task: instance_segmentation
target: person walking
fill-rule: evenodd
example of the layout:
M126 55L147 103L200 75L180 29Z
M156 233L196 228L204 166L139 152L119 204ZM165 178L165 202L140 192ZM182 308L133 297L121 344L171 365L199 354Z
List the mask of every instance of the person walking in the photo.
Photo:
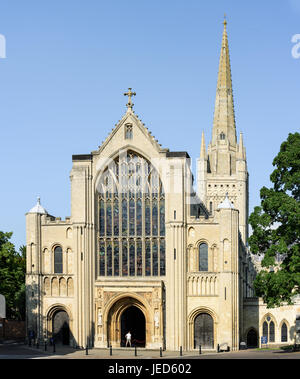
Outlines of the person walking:
M126 348L129 343L130 348L131 346L131 334L129 330L128 333L125 335L126 339Z

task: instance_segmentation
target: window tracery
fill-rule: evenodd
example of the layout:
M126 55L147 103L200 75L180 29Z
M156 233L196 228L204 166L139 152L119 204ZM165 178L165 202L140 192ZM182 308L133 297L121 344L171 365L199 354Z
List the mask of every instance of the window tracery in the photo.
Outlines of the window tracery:
M107 167L102 176L98 188L98 209L99 225L98 229L99 247L98 272L99 276L165 276L165 196L162 184L157 171L145 158L129 150L126 154L122 154Z

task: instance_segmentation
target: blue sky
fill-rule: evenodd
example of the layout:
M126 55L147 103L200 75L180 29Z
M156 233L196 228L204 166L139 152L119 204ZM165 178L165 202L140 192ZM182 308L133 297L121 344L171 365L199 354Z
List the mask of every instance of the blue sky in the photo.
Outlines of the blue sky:
M211 137L217 76L223 26L223 15L227 14L237 130L244 133L250 177L250 211L260 203L259 191L262 186L269 185L269 177L273 169L272 162L289 133L299 131L300 85L300 60L292 57L292 36L300 33L300 0L266 0L260 1L212 0L208 1L192 0L80 0L35 0L7 0L0 3L0 33L6 38L6 59L0 59L0 158L1 162L0 231L14 231L13 240L17 247L25 243L25 214L36 202L37 196L41 196L42 205L53 215L63 218L70 215L70 184L69 175L72 164L72 154L85 154L96 150L125 112L126 99L122 94L131 86L136 92L135 111L163 146L173 151L188 151L193 160L193 172L199 155L202 129L208 144Z

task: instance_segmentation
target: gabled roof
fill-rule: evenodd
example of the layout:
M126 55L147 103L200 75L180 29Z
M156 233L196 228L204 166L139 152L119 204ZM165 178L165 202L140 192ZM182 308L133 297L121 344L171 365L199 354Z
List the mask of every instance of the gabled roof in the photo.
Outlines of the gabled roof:
M164 150L158 142L145 125L139 118L135 113L132 108L128 107L127 111L122 118L115 126L106 139L102 143L99 147L99 152L101 152L107 145L119 129L128 122L133 123L138 127L140 128L144 135L148 138L158 151Z

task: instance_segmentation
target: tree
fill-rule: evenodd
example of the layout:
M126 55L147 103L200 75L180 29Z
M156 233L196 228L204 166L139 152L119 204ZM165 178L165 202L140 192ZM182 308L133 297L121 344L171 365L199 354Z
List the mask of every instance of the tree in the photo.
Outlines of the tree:
M6 302L6 315L8 319L25 319L25 284L26 262L26 250L25 246L21 246L19 254L15 249L15 246L9 241L13 233L5 233L0 231L0 293L5 296Z
M270 177L273 187L269 188L263 187L260 192L261 206L255 208L249 219L253 232L249 240L251 252L260 255L264 255L261 263L262 269L256 277L254 284L256 295L262 297L268 308L278 307L284 304L293 304L293 296L300 294L300 208L299 204L300 196L300 133L289 134L287 141L282 143L279 154L275 158L273 162L275 169Z

